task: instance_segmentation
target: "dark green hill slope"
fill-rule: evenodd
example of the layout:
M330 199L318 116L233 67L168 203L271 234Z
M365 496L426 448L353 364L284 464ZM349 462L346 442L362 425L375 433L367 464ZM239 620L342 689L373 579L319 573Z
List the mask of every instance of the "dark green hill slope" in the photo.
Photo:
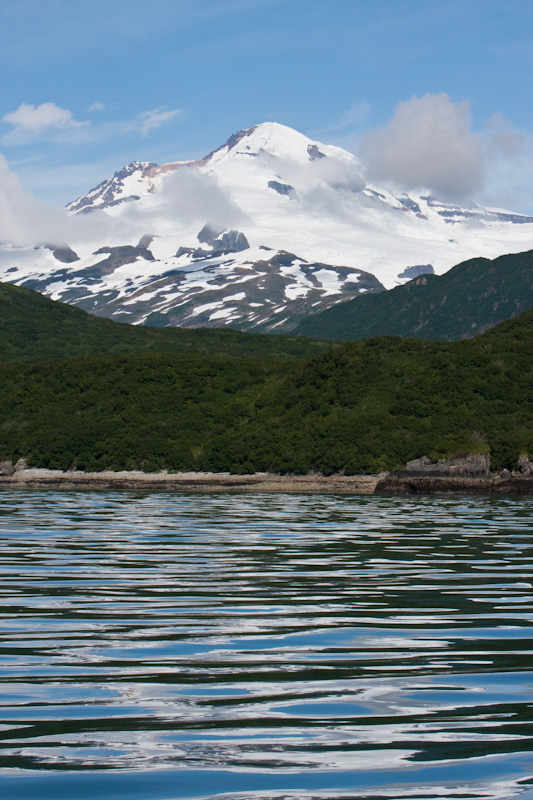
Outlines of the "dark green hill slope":
M305 473L310 471L360 473L396 468L423 454L439 457L465 452L490 452L493 468L514 467L520 452L533 454L533 314L533 310L474 339L449 344L386 337L341 345L312 360L267 360L165 353L105 356L0 364L0 460L24 457L35 466L92 470L130 468L246 472L263 471Z
M456 266L442 276L424 275L394 289L377 294L362 295L350 301L335 306L302 322L296 330L297 334L325 339L356 340L385 335L448 341L471 338L504 320L512 318L533 306L533 250L522 253L507 255L491 260L480 258L472 259Z
M48 299L36 292L8 284L0 284L0 361L7 361L103 354L119 354L145 352L192 352L266 358L292 357L309 358L330 348L330 343L314 342L292 336L268 336L243 333L231 330L207 329L154 328L116 323L110 320L93 316L78 308Z

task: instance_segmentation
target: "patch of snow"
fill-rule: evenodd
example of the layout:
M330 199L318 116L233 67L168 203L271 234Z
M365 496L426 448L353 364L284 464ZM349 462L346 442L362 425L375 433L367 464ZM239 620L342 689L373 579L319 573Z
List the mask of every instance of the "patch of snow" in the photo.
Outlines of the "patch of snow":
M345 283L358 283L360 280L360 273L353 272L355 273L350 273L345 277L344 282Z
M271 328L275 328L282 324L287 320L285 319L283 319L271 325ZM264 320L267 321L269 320Z
M223 297L223 302L232 301L230 300L235 300L239 301L245 299L246 295L245 292L241 292L236 294Z
M315 271L315 275L322 285L325 291L324 295L341 294L342 292L342 288L343 282L338 273L333 270L323 269Z
M147 292L137 296L129 300L123 302L123 305L131 305L136 304L141 302L145 302L160 295L160 290L155 290L157 291Z
M197 316L205 312L216 308L223 304L220 300L215 302L213 302L196 306L189 316Z
M210 315L209 320L212 320L226 318L236 311L236 308L230 308L228 309L221 309L217 311Z
M53 300L60 300L61 296L63 292L69 289L73 286L72 282L68 281L58 281L48 284L46 287L47 296L48 296Z
M291 284L286 286L284 292L287 299L292 300L296 299L300 297L305 297L309 292L310 288L312 288L312 284L309 282L303 283L298 284Z

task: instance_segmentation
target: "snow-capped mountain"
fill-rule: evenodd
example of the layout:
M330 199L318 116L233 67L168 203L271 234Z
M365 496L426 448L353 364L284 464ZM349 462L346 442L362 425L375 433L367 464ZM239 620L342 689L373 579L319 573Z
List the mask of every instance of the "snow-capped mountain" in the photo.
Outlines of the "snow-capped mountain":
M453 205L424 194L397 195L365 181L363 165L355 156L340 148L315 142L288 127L266 122L233 135L224 145L200 160L159 165L148 162L134 162L67 206L64 240L44 243L38 248L1 247L0 279L37 289L44 294L123 321L160 325L215 326L227 324L246 330L292 330L303 316L365 292L376 292L394 286L424 272L441 273L471 256L495 256L533 247L533 218L504 211Z

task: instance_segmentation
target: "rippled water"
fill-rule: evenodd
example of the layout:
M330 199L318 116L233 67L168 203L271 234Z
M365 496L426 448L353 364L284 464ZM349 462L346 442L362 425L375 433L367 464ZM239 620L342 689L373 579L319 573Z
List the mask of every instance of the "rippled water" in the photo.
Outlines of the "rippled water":
M435 499L270 495L192 495L2 491L0 497L1 642L0 683L0 790L4 799L49 798L164 800L189 797L264 800L327 798L533 798L533 527L533 500Z

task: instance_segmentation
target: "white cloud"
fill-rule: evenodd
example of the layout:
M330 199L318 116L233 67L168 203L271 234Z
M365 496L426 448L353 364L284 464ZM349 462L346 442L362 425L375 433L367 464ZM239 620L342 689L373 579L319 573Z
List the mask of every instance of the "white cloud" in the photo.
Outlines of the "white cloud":
M482 137L485 149L487 170L485 190L479 201L492 206L507 207L521 210L526 213L533 214L533 135L518 129L500 114L496 113L489 119Z
M74 119L71 111L60 107L52 102L47 102L38 106L22 103L15 111L5 114L2 118L2 122L12 125L12 130L2 139L6 144L19 144L44 137L64 135L88 126L90 122L81 122Z
M21 246L47 241L54 231L59 231L63 216L61 212L46 206L38 201L22 187L17 175L9 170L6 159L0 154L0 242Z
M111 122L102 121L97 124L76 120L70 110L62 108L50 101L37 106L23 103L14 111L4 115L1 121L12 126L12 130L2 137L2 143L6 145L20 145L43 139L65 142L84 142L101 140L126 134L139 133L144 137L182 114L183 109L169 109L161 107L143 112L130 119ZM92 112L105 110L104 104L95 101L87 110Z
M0 153L0 242L20 246L35 246L45 243L61 245L79 241L93 241L95 237L127 237L130 230L130 221L114 220L99 212L86 216L69 215L65 210L54 208L38 200L22 186L16 173L11 171L4 156Z
M500 157L505 156L513 157L520 153L523 149L526 142L526 136L498 112L491 116L488 120L484 137L486 149L488 156Z
M360 155L367 164L370 179L390 183L404 190L419 189L428 190L443 198L459 199L467 197L482 189L484 178L484 162L483 143L480 137L471 131L471 122L468 103L454 104L445 93L429 94L398 103L394 116L388 124L369 133L361 141Z
M165 106L148 111L142 112L138 117L141 132L144 137L153 130L155 130L176 117L182 113L182 109L166 110Z
M202 226L207 222L216 228L227 228L237 226L247 220L246 215L227 190L220 186L215 176L204 173L193 167L182 167L166 178L159 193L160 204L156 210L158 215L170 221L177 219L189 222L196 222Z
M136 203L124 204L120 215L109 216L105 210L97 210L89 214L70 214L63 209L54 208L38 200L22 186L18 176L10 170L6 159L0 153L0 242L18 246L37 246L45 243L74 246L99 241L109 244L136 243L142 233L154 233L166 229L174 230L181 225L196 224L199 231L206 222L217 228L230 228L246 221L247 217L226 189L220 186L214 176L207 175L194 168L184 167L166 177L160 190L149 208L139 208Z

